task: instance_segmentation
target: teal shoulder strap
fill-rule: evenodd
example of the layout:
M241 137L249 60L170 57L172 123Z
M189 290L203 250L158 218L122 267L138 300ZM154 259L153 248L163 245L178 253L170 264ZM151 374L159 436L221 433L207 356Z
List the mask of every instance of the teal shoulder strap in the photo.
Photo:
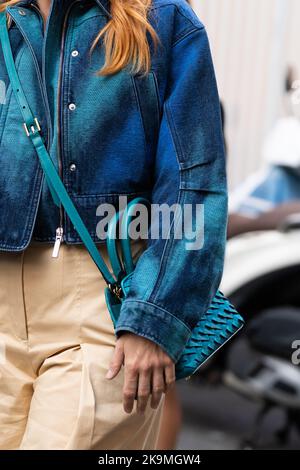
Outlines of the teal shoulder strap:
M129 202L125 209L121 222L121 242L122 250L124 265L125 272L128 274L133 272L135 268L134 262L133 260L131 247L129 230L130 222L134 215L139 204L145 207L149 207L149 201L142 197L136 197L133 201Z
M20 108L24 123L24 128L36 151L42 168L45 174L46 180L52 195L54 202L58 205L62 204L71 221L95 263L99 269L104 279L109 286L114 286L116 281L110 272L106 264L99 253L98 249L67 192L65 187L46 148L40 132L41 130L37 119L33 114L28 103L20 82L16 68L10 43L6 20L6 15L3 11L0 15L0 37L4 58L12 89Z

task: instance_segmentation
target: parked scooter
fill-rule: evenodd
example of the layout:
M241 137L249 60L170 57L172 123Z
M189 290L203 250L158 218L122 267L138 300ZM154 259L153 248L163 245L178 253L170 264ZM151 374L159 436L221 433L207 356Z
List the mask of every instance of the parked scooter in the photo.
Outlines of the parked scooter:
M295 428L300 432L300 370L298 361L300 341L300 292L299 288L300 274L300 202L285 203L253 220L243 220L247 233L237 236L229 241L222 289L246 319L246 328L236 341L229 344L225 356L223 353L218 365L222 372L225 384L234 390L250 399L260 402L261 406L252 433L242 443L242 448L259 448L262 423L268 413L274 408L281 408L287 417L284 426L275 433L277 445L284 446L288 442L291 431ZM231 225L230 229L232 234L237 230L241 232L241 226L237 223L237 228Z
M275 441L278 446L287 446L293 427L300 432L300 370L299 366L300 324L300 308L294 308L289 305L262 311L259 317L252 321L247 328L247 333L233 345L229 354L224 375L225 384L248 399L255 400L261 404L251 435L242 441L242 448L259 448L263 421L269 412L275 408L279 408L285 412L285 421L281 428L275 432Z
M261 435L262 423L268 413L274 408L279 408L284 411L286 419L282 428L274 434L279 445L286 445L293 427L300 431L300 287L300 122L297 108L291 106L289 116L279 120L265 141L263 152L264 168L253 176L236 192L231 200L231 213L229 221L227 254L222 288L245 318L247 326L239 337L229 344L226 352L219 361L219 368L222 372L224 383L237 392L261 404L252 432L242 443L242 448L257 448L261 446ZM292 91L291 82L287 81L287 99Z

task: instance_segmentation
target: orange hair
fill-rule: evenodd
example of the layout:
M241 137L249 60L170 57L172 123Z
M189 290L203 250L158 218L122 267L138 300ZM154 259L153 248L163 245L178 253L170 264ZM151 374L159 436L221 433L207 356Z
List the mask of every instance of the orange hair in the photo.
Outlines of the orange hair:
M147 38L147 33L149 33L156 47L159 41L158 37L156 32L148 20L148 13L152 4L152 0L110 0L111 7L110 10L112 16L104 27L99 33L95 39L92 46L92 51L101 39L105 48L105 61L104 65L99 72L100 75L111 75L119 71L131 63L132 72L137 73L148 73L151 65L151 60L149 44ZM6 1L2 1L0 7L0 12L5 10L9 6L16 4L20 0L10 0Z

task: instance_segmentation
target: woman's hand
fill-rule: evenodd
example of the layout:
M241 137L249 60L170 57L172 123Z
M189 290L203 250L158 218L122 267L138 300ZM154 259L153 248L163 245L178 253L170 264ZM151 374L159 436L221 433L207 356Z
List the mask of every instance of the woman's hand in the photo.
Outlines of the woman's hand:
M120 371L123 363L125 367L125 378L123 392L123 402L125 412L131 413L133 409L135 399L137 399L137 412L143 415L151 394L151 407L156 410L163 394L175 384L175 365L171 358L155 343L147 339L129 332L125 332L117 341L113 357L106 378L111 380L117 376Z

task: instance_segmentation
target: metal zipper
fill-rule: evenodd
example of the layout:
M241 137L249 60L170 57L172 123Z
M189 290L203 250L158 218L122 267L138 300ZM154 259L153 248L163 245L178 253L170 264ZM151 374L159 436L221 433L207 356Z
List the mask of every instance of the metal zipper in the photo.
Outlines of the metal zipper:
M58 227L56 231L56 237L54 247L53 249L52 258L58 258L61 244L63 240L63 229L62 227Z
M41 19L43 24L44 36L43 48L42 57L42 77L44 89L47 90L47 85L45 79L45 46L46 42L45 39L47 36L49 24L49 20L51 16L53 9L53 3L52 3L48 18L45 26L44 23L44 19L41 14L39 7L33 4L32 7L39 15ZM59 209L60 213L60 226L56 230L55 241L52 254L52 258L58 258L61 244L63 241L64 235L63 222L63 218L62 207L61 204ZM59 164L59 174L62 179L62 166ZM59 158L57 162L59 163Z
M41 74L34 51L29 40L27 38L23 29L15 18L11 11L7 10L10 19L15 21L23 37L31 52L34 62L40 87L42 92L42 96L46 112L47 128L48 132L47 149L49 151L52 133L52 128L49 103L46 90L45 79ZM62 83L62 73L64 61L64 56L66 33L67 25L70 13L75 4L80 3L81 0L75 0L67 9L63 25L60 58L57 101L58 111L60 110L61 93ZM60 246L64 239L64 231L63 227L64 215L64 210L62 206L60 206L60 226L56 230L55 242L52 256L56 259L59 255ZM63 179L61 149L61 113L57 112L58 140L58 151L57 155L58 161L58 168L61 179ZM31 7L39 14L43 21L44 21L38 7L32 4ZM40 187L39 201L41 196L41 189ZM44 53L43 55L43 61L44 59ZM49 18L51 14L51 9ZM47 31L45 33L46 36Z
M59 176L63 179L62 152L61 153L62 141L62 137L61 133L62 121L61 117L62 111L61 100L63 68L64 62L64 56L66 36L67 26L70 14L71 11L75 4L79 3L81 0L77 0L68 7L66 12L63 25L60 55L59 75L58 82L57 107L57 132L58 136L57 143L57 153ZM60 227L57 228L56 233L56 239L54 247L52 256L58 258L60 246L63 241L64 237L64 210L61 204L60 206Z

